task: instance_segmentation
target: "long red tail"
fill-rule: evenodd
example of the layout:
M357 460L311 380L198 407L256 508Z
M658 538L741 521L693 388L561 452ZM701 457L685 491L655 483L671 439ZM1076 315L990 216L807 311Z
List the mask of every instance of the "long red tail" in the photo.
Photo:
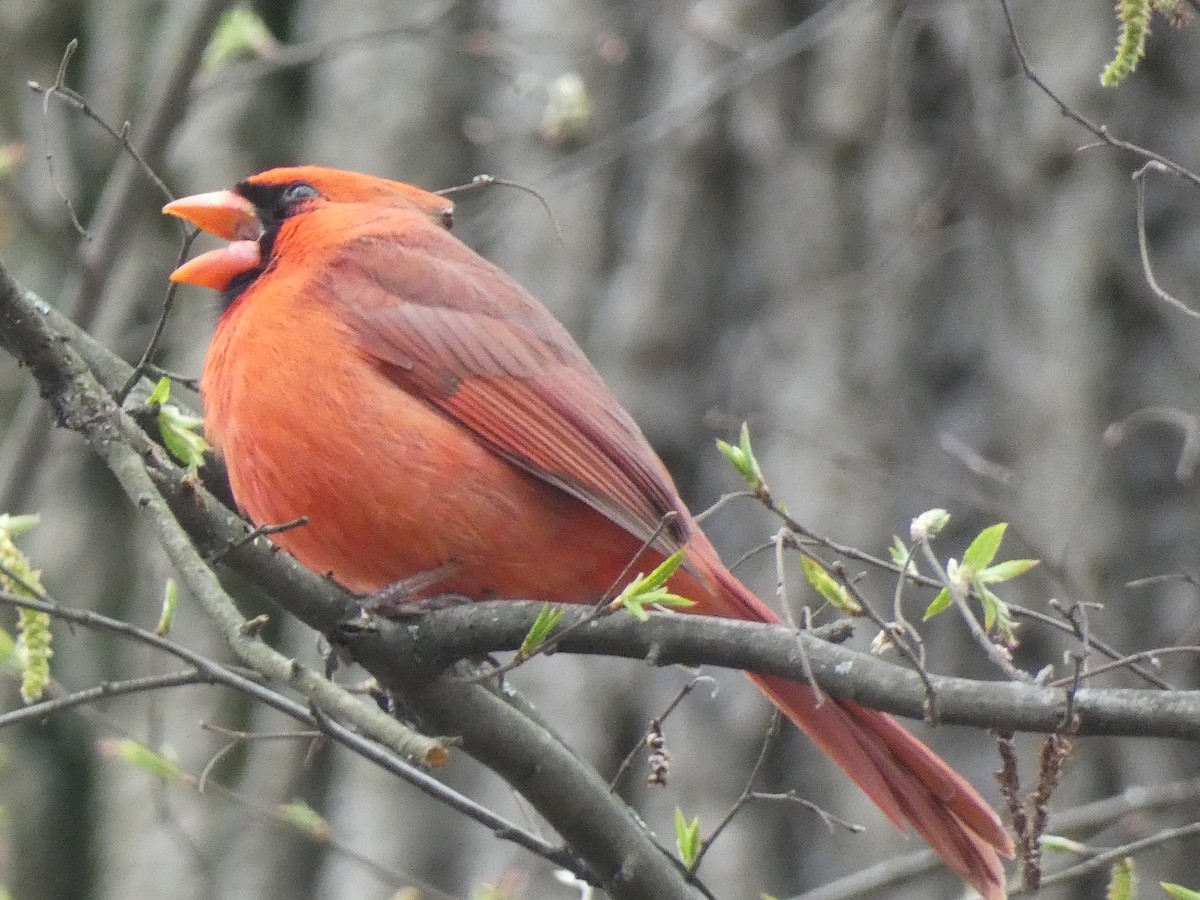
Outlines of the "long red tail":
M968 782L888 714L867 709L849 701L826 696L820 704L809 686L774 676L750 674L751 679L791 721L829 755L902 831L909 824L941 857L948 867L988 900L1002 900L1006 897L1005 876L999 856L1013 858L1015 849L998 816ZM693 544L692 561L718 590L713 598L718 608L706 605L705 612L735 618L777 623L778 617L734 577L715 557Z

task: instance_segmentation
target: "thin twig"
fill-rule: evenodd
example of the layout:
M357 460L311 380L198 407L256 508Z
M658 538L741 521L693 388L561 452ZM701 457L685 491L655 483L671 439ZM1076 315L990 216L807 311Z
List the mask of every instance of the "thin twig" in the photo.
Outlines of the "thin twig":
M228 66L212 77L202 79L192 90L193 98L224 97L231 92L273 74L326 61L339 52L356 50L373 43L390 44L398 37L406 36L427 39L433 26L459 5L459 0L440 0L402 23L356 33L291 45L278 46L268 56Z
M1200 188L1200 176L1178 163L1156 152L1113 136L1105 125L1098 124L1087 118L1058 96L1036 72L1029 61L1019 37L1011 10L1009 0L999 0L1004 15L1010 41L1023 75L1039 90L1057 105L1061 114L1075 122L1097 138L1100 143L1135 154L1146 160L1155 162L1170 172Z
M237 550L252 543L262 537L266 537L308 525L309 520L308 516L303 515L286 522L262 525L251 528L245 535L213 552L207 555L207 561L211 564L218 562Z
M427 794L437 801L479 823L497 835L583 877L589 874L574 855L507 820L421 771L384 746L336 721L326 719L322 724L323 731L338 743ZM232 688L310 727L319 724L309 708L254 680L168 639L126 622L96 613L0 592L0 605L31 608L82 627L118 635L145 644L189 663L200 679ZM23 721L33 716L32 707L4 714ZM364 723L354 723L360 729Z
M698 686L703 683L714 684L714 680L711 676L703 675L696 675L689 680L675 695L663 712L651 719L647 731L647 736L661 731L667 719ZM648 745L648 740L644 738L635 745L624 758L610 781L610 790L615 790L636 759L642 749Z
M45 89L42 106L42 122L44 135L47 146L45 160L48 174L55 191L63 202L70 215L72 224L78 234L85 239L91 237L79 218L74 204L62 186L54 163L53 146L55 142L50 138L49 117L49 106L50 98L67 90L65 84L66 70L78 47L78 38L73 38L66 46L58 68L54 84L49 89ZM37 83L32 81L27 84L36 91L44 91Z
M533 196L542 207L552 225L557 240L560 245L566 246L565 238L559 221L555 215L547 199L542 193L528 185L515 181L481 173L473 177L471 182L440 189L434 192L441 196L448 196L470 190L494 185L499 186L510 187Z
M1181 409L1165 406L1150 406L1137 409L1124 418L1109 425L1104 431L1103 440L1106 445L1115 446L1127 438L1131 432L1147 424L1163 424L1175 427L1180 431L1183 439L1174 473L1176 480L1182 483L1189 482L1200 460L1200 417Z
M1200 313L1192 309L1164 289L1159 285L1155 276L1149 254L1146 226L1145 199L1147 174L1152 171L1169 175L1167 167L1155 160L1150 160L1131 175L1136 187L1136 226L1140 258L1144 276L1147 284L1158 299L1191 317L1200 319Z
M208 780L218 763L232 751L248 743L276 741L292 741L300 739L314 741L328 734L324 729L328 722L322 722L322 729L301 731L297 730L282 732L249 732L224 728L213 723L201 721L200 726L203 730L229 738L225 745L211 756L202 769L197 779L197 789L200 794L205 793Z
M845 576L844 566L838 564L833 567L835 573L867 616L883 632L888 636L898 653L921 680L925 688L925 719L931 725L939 724L939 716L936 691L928 673L921 661L894 624L886 621L876 612L856 585Z
M608 165L625 156L651 146L683 128L693 125L706 110L762 75L809 49L818 46L837 18L857 5L855 0L832 0L802 21L765 41L752 47L698 81L696 85L669 107L656 110L590 144L586 148L564 158L544 174L547 180L574 179Z
M78 46L78 39L72 39L68 46L54 84L48 88L35 81L26 82L28 88L43 96L44 114L48 109L49 100L54 97L77 111L103 129L139 167L144 175L155 187L167 202L174 200L174 196L154 170L130 141L131 123L125 122L119 130L114 127L94 110L84 96L65 85L66 67ZM70 199L56 186L62 198L68 206L74 219L75 211ZM84 236L90 236L76 218L76 226ZM187 225L180 220L183 233L187 233ZM47 163L51 167L51 160L48 152Z
M730 502L735 500L748 498L754 500L756 496L752 491L746 490L740 490L723 494L713 503L710 506L699 513L693 515L693 519L696 523L701 524L708 518L717 512ZM736 568L736 566L731 566L731 568Z
M199 0L169 6L171 16L183 22L165 22L161 33L175 36L172 41L159 44L154 70L147 73L144 82L156 88L136 117L141 135L134 143L142 160L154 171L188 108L186 91L220 16L235 0ZM123 257L122 249L138 232L128 224L145 169L124 152L116 160L97 198L89 224L91 240L80 242L69 277L55 305L85 329L90 328L97 318L111 271ZM29 388L9 422L0 458L0 509L23 507L44 454L51 426L37 391ZM136 303L115 315L107 334L125 334L127 318L139 316Z
M912 642L912 647L919 669L924 670L926 663L926 649L924 641L918 630L909 623L903 612L903 603L904 589L918 572L913 554L916 545L911 544L905 547L905 558L907 562L902 573L896 579L893 594L893 614L894 624L901 632L906 639Z
M866 826L845 819L830 812L814 802L797 794L795 790L779 793L751 792L747 798L752 801L782 802L799 805L812 812L818 816L830 831L839 828L853 834L860 834L866 831Z
M220 683L218 679L195 668L161 675L137 677L102 683L94 687L71 692L27 706L0 714L0 729L27 722L43 720L53 714L114 697L181 686Z
M123 406L130 392L146 372L158 348L170 314L178 288L178 282L171 281L168 286L160 314L156 322L154 330L145 348L139 361L134 367L125 383L114 396L115 403ZM194 240L200 233L200 229L193 229L185 233L175 267L182 265L187 258Z
M1043 877L1040 884L1041 888L1080 878L1106 868L1114 861L1126 856L1131 856L1145 850L1163 846L1168 843L1200 835L1200 822L1194 822L1184 826L1162 830L1153 835L1106 850L1075 866ZM1030 893L1021 888L1010 892L1010 896L1024 896Z
M779 732L782 715L778 709L774 709L755 761L747 778L741 794L710 834L702 840L700 848L691 866L692 871L698 870L706 854L726 828L751 798L753 785L762 769L775 738Z
M1128 668L1129 664L1142 660L1148 660L1156 664L1159 657L1175 654L1184 654L1195 655L1200 654L1200 646L1173 646L1142 651L1089 669L1077 678L1079 679L1090 678L1109 671ZM1062 686L1076 681L1076 677L1068 677L1048 682L1048 686L1053 687Z
M616 612L610 603L619 592L621 584L629 576L646 552L650 550L659 537L677 518L675 511L669 511L662 516L653 532L645 538L640 548L629 560L585 618L554 632L529 652L517 654L506 663L483 670L466 678L467 683L481 683L498 679L537 656L551 654L563 638L573 632Z

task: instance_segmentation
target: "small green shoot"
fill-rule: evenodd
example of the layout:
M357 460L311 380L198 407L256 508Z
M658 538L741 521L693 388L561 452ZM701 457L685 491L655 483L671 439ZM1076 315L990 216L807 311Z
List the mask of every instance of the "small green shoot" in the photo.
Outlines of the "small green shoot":
M894 565L898 567L904 574L909 575L917 574L916 564L908 547L899 536L893 535L893 540L888 549L889 556Z
M809 583L827 602L851 616L860 616L863 612L862 607L854 599L846 587L835 579L820 562L810 556L801 556L801 563L804 574Z
M178 605L179 596L177 585L173 578L168 578L166 583L160 617L155 629L155 635L165 636L169 633Z
M700 834L700 822L697 816L689 822L677 806L674 812L674 825L676 844L681 859L687 869L692 870L698 860L702 845Z
M665 608L694 606L694 601L673 593L666 588L666 583L682 564L687 548L680 548L648 574L638 574L613 600L609 605L611 612L624 608L640 621L648 620L647 607L658 607Z
M1044 852L1055 853L1062 853L1082 857L1089 853L1089 847L1085 844L1059 835L1046 833L1039 838L1039 846Z
M752 448L747 423L743 422L740 432L738 445L734 446L722 440L717 440L717 447L722 454L755 493L760 494L766 492L766 484L764 474Z
M563 608L546 604L540 609L534 622L523 640L518 652L518 657L522 659L528 659L544 644L565 613Z
M1106 892L1106 900L1133 900L1136 896L1136 876L1133 858L1126 856L1117 861L1110 871L1110 879Z
M290 825L306 836L319 843L328 843L332 832L328 822L319 813L303 800L297 799L286 803L279 804L276 808L277 814L282 821Z
M1160 886L1167 895L1174 900L1200 900L1200 892L1195 891L1174 883L1160 882Z
M170 392L170 379L164 376L158 382L147 400L147 404L159 406L158 423L163 443L172 456L187 467L189 475L195 475L205 455L211 448L200 432L204 423L201 418L187 413L169 402Z
M269 58L279 49L279 43L256 12L246 6L239 5L229 10L221 17L203 53L202 68L208 72L216 71L239 57Z
M1040 560L1030 559L1015 559L992 565L1007 527L1007 523L999 523L982 530L967 548L961 563L951 558L947 563L946 572L951 585L942 589L925 611L923 619L927 620L948 608L956 595L964 597L973 589L981 601L984 613L984 629L989 632L995 631L1006 640L1015 640L1015 622L1008 608L989 586L1014 579L1036 566Z
M194 786L194 780L180 768L174 754L168 747L161 752L157 752L142 744L131 739L112 739L99 742L100 756L126 763L164 781L171 782L187 786Z

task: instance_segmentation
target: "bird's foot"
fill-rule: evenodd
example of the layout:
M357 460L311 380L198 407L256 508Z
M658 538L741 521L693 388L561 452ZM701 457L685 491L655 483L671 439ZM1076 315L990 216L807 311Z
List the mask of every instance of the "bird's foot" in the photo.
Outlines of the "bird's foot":
M362 599L362 608L366 613L380 616L387 619L401 619L420 615L427 612L459 606L472 602L469 597L453 593L419 596L413 596L422 593L455 575L460 567L457 563L451 562L436 568L401 579Z

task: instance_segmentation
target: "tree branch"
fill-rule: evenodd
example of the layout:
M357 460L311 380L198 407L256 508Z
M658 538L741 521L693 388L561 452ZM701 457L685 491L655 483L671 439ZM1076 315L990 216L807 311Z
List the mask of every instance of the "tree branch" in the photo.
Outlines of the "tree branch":
M908 669L782 626L678 614L652 614L646 623L615 615L588 624L564 637L556 652L596 654L646 660L655 665L714 665L804 680L803 659L806 655L814 678L824 692L905 717L922 719L926 692L921 676ZM942 723L1051 734L1061 728L1068 690L1014 682L990 682L930 674ZM1084 687L1073 694L1080 735L1154 736L1200 740L1200 691L1169 691ZM517 649L543 604L529 601L495 601L430 612L404 624L420 645L439 649L444 659L477 657L488 652ZM584 618L586 612L569 607L559 625L565 628Z
M562 652L602 654L652 660L656 664L711 664L803 679L800 646L809 657L817 683L828 692L906 717L921 718L924 689L916 674L877 658L828 643L785 627L691 616L654 615L647 624L612 616L575 631L561 643ZM931 675L945 723L1049 733L1059 726L1066 702L1065 689ZM1075 693L1080 733L1200 738L1200 692L1086 688ZM434 611L404 624L419 635L423 652L439 665L519 646L541 604L501 601ZM320 582L313 588L311 574L262 540L229 551L226 562L250 575L275 596L287 597L287 609L325 634L336 632L354 609L353 599ZM245 524L214 500L195 501L208 496L181 482L171 467L151 469L151 476L204 554L228 549L245 534ZM42 317L48 330L65 329L63 337L80 350L107 389L122 386L131 368L34 296L17 290L19 306ZM562 627L585 613L569 608ZM150 441L138 430L144 450L149 453Z
M398 626L357 636L351 648L356 658L384 685L399 695L426 729L457 736L466 750L514 786L587 862L595 878L616 899L692 900L699 890L675 860L664 855L633 813L609 791L606 783L554 736L497 692L459 679L427 660L411 642L398 657ZM0 342L30 369L59 424L81 434L117 478L126 493L152 525L181 578L200 601L238 656L252 667L308 693L320 704L336 687L281 656L242 629L242 619L200 554L232 546L245 532L245 525L173 465L127 414L120 410L68 342L50 328L43 304L18 287L0 265ZM353 602L348 594L270 549L265 541L255 541L230 551L223 560L270 592L283 607L322 632L337 632ZM413 735L413 748L422 757L432 745ZM336 713L337 693L328 697Z

